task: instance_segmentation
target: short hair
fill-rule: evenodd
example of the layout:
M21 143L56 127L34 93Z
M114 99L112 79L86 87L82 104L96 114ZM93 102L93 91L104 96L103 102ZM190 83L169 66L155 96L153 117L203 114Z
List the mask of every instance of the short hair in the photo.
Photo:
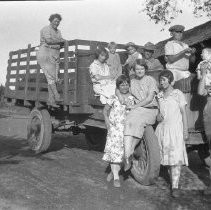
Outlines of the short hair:
M204 55L205 60L211 60L211 48L205 48L202 50L202 54Z
M136 59L135 63L134 61L133 69L135 72L136 65L143 66L147 72L148 68L148 67L144 59Z
M62 18L61 15L56 13L55 14L51 14L49 18L50 23L51 22L56 18L60 20L61 22Z
M117 47L117 44L114 42L110 42L107 47L109 49L112 47Z
M119 88L119 87L122 83L127 82L130 86L130 78L127 76L123 74L119 76L116 80L116 86L118 90Z
M174 78L174 77L173 73L169 70L165 70L161 71L161 73L159 75L159 80L160 82L161 77L166 77L168 79L169 83L173 82Z
M106 59L108 59L109 55L107 50L103 47L100 47L96 49L95 54L95 59L98 59L100 54L103 53L106 55Z

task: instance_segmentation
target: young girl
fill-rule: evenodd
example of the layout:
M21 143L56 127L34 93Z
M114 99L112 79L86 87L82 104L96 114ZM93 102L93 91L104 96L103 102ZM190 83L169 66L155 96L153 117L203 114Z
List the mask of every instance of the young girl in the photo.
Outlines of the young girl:
M188 131L186 109L186 104L185 98L182 92L177 89L173 89L171 84L174 80L173 73L168 70L163 70L159 76L159 80L162 91L157 95L158 103L159 101L160 112L158 115L157 120L160 121L156 129L155 133L158 138L159 144L160 146L161 164L169 167L170 176L171 180L171 193L172 197L179 197L179 191L178 187L181 169L182 164L188 166L188 161L186 149L184 140L188 138Z
M100 96L100 100L102 104L106 104L106 100L115 94L115 90L116 86L115 81L110 73L110 71L106 61L108 58L108 53L106 49L104 48L99 48L101 49L97 49L95 53L95 59L92 64L91 64L89 69L91 78L93 85L93 89L95 93L96 94Z
M204 61L201 61L198 65L197 70L196 68L197 74L197 78L200 80L202 77L202 71L204 67L206 69L205 82L205 88L210 88L211 86L211 48L206 48L202 50L202 52L201 56L203 60Z
M208 72L207 66L204 66L200 68L200 79L198 89L198 94L206 97L207 98L207 102L205 108L204 106L203 115L204 128L207 139L209 146L209 150L210 156L209 156L204 159L205 161L205 162L209 168L210 182L208 187L204 192L205 195L211 195L211 87L207 85L207 70Z
M122 75L117 78L116 82L116 86L119 91L119 93L122 97L124 100L126 105L122 105L119 101L117 96L115 95L107 101L107 103L104 108L103 112L105 120L106 125L108 130L107 139L104 152L103 160L109 162L111 168L111 172L109 173L107 177L107 181L112 181L110 180L114 179L113 183L115 187L120 187L119 173L120 169L120 164L122 163L124 155L124 147L123 140L124 134L123 134L125 118L127 111L127 104L129 107L130 106L134 104L134 100L133 96L129 93L130 81L128 77L124 75Z
M138 46L133 43L134 42L130 42L126 44L126 49L128 52L128 57L126 61L123 66L124 67L124 71L127 71L125 72L124 73L132 78L133 78L135 73L134 72L133 67L137 59L142 59L142 55L136 50L138 50Z
M119 55L116 51L117 46L115 42L110 42L108 45L109 52L109 56L107 62L108 66L109 66L111 76L114 78L115 81L122 73L122 68Z

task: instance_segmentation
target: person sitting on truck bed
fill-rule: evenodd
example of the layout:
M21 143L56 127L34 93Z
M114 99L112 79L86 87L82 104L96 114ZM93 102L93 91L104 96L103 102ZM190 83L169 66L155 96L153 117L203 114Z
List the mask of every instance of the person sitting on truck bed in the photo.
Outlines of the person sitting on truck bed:
M106 49L104 48L100 48L96 50L95 55L95 59L91 65L90 66L89 70L91 78L93 85L93 89L95 93L96 94L100 96L100 100L102 104L106 104L107 99L116 93L115 92L116 84L114 78L110 73L109 67L106 62L106 61L108 58L108 53Z
M154 58L153 56L155 49L156 49L154 44L150 42L147 42L144 46L143 50L144 50L143 56L149 71L158 70L163 70L164 68L163 66L158 59Z
M110 74L112 75L115 80L122 74L122 68L120 60L120 57L118 53L116 53L117 44L114 42L110 42L108 45L109 52L109 56L107 60L107 64L108 64L110 70Z
M50 23L50 25L46 26L40 30L40 46L38 51L37 52L37 61L38 63L41 67L46 77L48 85L48 93L49 95L48 100L48 104L54 107L58 107L59 106L55 103L62 101L56 87L56 83L58 80L58 76L60 57L59 58L60 50L61 46L63 45L65 40L63 39L60 30L56 28L58 27L62 18L60 14L52 14L49 19Z

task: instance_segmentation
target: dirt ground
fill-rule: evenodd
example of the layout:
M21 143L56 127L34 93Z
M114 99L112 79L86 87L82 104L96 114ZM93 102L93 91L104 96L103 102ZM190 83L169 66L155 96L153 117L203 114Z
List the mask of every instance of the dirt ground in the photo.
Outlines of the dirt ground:
M134 210L138 209L145 210L169 209L178 210L195 209L206 210L211 209L211 197L204 196L201 192L208 184L208 171L202 164L196 152L189 153L190 167L183 167L181 179L181 186L183 193L179 199L172 199L169 195L169 191L168 182L161 176L154 186L143 186L139 184L129 175L121 176L121 188L114 188L112 183L106 183L106 173L107 163L102 161L102 153L94 151L89 151L83 135L74 136L67 133L58 133L53 136L52 146L47 153L40 155L33 154L28 148L26 140L26 130L27 118L19 112L14 113L12 117L5 116L9 113L4 110L0 111L0 204L0 209L5 210L15 209L16 210L40 210L44 209L55 210L59 209L76 210Z

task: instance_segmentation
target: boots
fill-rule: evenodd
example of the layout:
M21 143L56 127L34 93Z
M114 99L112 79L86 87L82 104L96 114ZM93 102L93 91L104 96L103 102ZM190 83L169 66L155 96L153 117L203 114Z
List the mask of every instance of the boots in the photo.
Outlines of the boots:
M205 159L205 161L206 165L210 168L209 169L210 183L208 187L206 187L208 188L204 190L204 195L211 195L211 158L209 157ZM209 152L211 152L210 150Z
M49 84L49 86L54 96L55 101L58 102L62 102L63 101L60 96L57 90L56 85L54 82L53 84Z
M56 104L55 101L54 95L51 87L50 86L49 84L48 87L48 95L49 95L47 103L48 105L54 107L55 108L59 108L59 105Z

